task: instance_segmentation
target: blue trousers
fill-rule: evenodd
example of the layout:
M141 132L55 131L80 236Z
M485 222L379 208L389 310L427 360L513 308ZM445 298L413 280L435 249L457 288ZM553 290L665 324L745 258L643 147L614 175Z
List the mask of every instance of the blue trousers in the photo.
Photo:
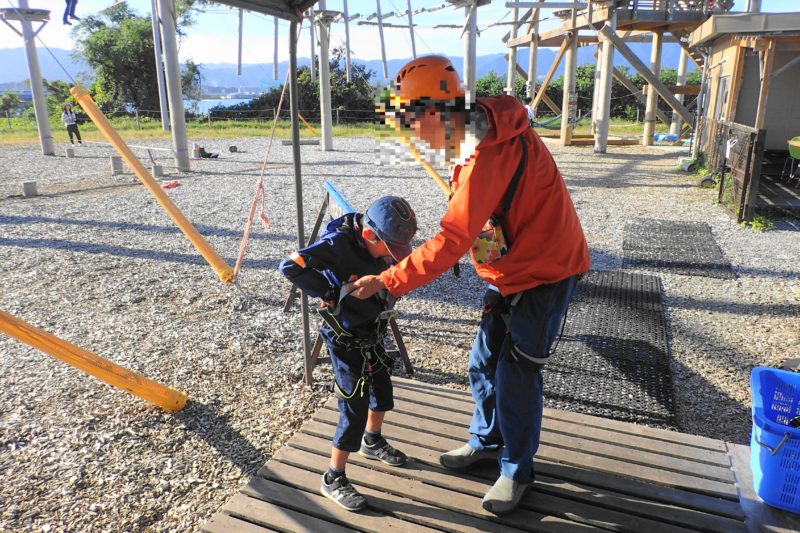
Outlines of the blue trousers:
M367 349L348 347L336 342L333 332L325 325L321 331L331 358L334 376L338 386L346 396L353 396L346 400L339 398L338 403L340 415L333 439L333 446L341 451L355 452L360 449L361 439L366 427L368 411L385 412L393 409L393 388L391 380L391 368L384 366L375 360L378 356L386 358L385 350L382 343ZM359 381L362 376L362 367L365 355L373 360L372 372L368 372L370 381L364 385L362 391ZM379 350L378 354L370 353Z
M500 474L521 483L533 482L533 458L539 446L543 408L543 380L541 370L542 365L517 355L521 352L544 363L555 340L579 277L574 276L556 283L536 287L521 293L512 307L513 296L503 299L494 287L489 288L484 297L484 313L469 358L469 378L475 406L471 424L469 445L476 450L493 449L504 446L499 462ZM505 313L508 325L503 317Z

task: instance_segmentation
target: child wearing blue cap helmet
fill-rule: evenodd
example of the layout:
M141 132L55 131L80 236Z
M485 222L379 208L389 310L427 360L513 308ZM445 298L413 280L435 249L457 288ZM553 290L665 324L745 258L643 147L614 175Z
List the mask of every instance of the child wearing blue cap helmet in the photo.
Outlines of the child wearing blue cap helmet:
M334 375L334 391L339 400L340 417L334 436L330 465L321 482L321 493L347 510L358 511L366 508L366 498L355 489L345 475L345 466L350 453L357 451L360 455L394 466L404 465L408 457L389 444L380 434L385 413L393 408L393 393L391 379L392 359L386 352L383 341L395 300L386 290L366 299L347 298L349 292L342 288L362 275L377 274L411 254L411 241L417 229L415 214L406 200L396 196L384 196L372 204L364 214L350 213L330 222L317 242L290 255L279 267L282 274L308 295L322 299L322 307L319 312L323 322L320 332L330 354Z

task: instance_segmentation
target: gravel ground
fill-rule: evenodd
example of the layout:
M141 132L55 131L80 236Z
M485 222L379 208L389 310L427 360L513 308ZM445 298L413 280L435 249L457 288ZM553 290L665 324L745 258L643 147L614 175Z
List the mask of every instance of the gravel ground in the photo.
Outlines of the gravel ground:
M266 186L271 232L254 234L240 282L253 299L247 306L235 291L225 288L142 187L130 182L131 174L110 177L109 147L93 145L76 148L77 158L42 157L37 146L1 147L0 157L0 308L130 369L188 393L191 401L183 412L170 416L8 337L0 338L0 531L196 531L328 397L323 385L331 378L327 365L316 368L314 387L303 387L298 305L289 315L280 312L288 287L275 267L296 245L291 147L274 146ZM694 179L674 170L677 153L639 147L613 148L605 158L593 155L590 148L562 148L547 140L570 188L591 246L594 269L620 268L624 222L635 217L707 221L737 275L735 281L662 274L669 323L679 424L683 431L743 443L750 439L748 372L753 365L774 365L800 354L800 276L798 262L800 231L796 222L779 220L775 231L760 233L738 227L714 202L715 192L694 187ZM465 262L460 279L447 275L399 302L400 322L419 379L466 389L466 356L476 325L482 285ZM335 139L336 152L324 153L314 146L303 146L306 228L310 227L322 198L321 181L330 179L360 208L381 194L395 193L409 198L421 223L420 240L433 235L446 202L424 171L410 165L377 166L372 139ZM232 265L265 145L263 138L231 141L196 140L209 150L222 151L221 160L192 161L193 173L166 176L182 183L168 194ZM17 196L20 181L37 180L42 196L31 200ZM167 166L162 150L152 154ZM231 143L240 149L235 155L226 150Z

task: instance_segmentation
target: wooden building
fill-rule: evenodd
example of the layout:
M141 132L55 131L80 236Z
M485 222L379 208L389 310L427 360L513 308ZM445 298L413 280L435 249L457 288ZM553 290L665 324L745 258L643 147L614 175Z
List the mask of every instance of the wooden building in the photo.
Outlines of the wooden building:
M800 12L787 13L749 13L714 15L690 35L689 49L706 56L704 105L700 122L699 145L709 161L709 168L722 174L720 197L731 195L727 202L740 220L750 220L757 210L778 209L800 211L800 179L791 177L788 172L788 140L800 135ZM723 190L726 174L729 190Z

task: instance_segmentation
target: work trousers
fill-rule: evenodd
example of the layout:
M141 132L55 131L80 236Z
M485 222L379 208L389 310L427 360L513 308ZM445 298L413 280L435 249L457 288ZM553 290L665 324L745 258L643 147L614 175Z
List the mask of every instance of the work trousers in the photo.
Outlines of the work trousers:
M477 450L504 448L498 460L501 474L520 483L533 483L533 458L539 446L543 408L543 386L542 367L558 334L579 276L574 276L556 283L539 286L503 299L494 287L489 288L484 297L484 313L469 358L468 374L475 405L470 430L469 446Z
M385 412L393 409L393 388L391 380L391 360L386 354L382 342L367 348L346 345L338 342L331 329L326 326L320 329L330 355L335 380L339 388L349 399L338 399L340 415L333 439L333 446L341 451L354 452L360 449L362 436L365 430L369 410L377 412ZM372 366L364 368L363 364L365 356L372 361ZM361 390L362 368L366 374L367 381Z
M68 17L75 17L75 11L78 1L79 0L66 0L66 5L65 10L63 18L63 22L68 23Z

